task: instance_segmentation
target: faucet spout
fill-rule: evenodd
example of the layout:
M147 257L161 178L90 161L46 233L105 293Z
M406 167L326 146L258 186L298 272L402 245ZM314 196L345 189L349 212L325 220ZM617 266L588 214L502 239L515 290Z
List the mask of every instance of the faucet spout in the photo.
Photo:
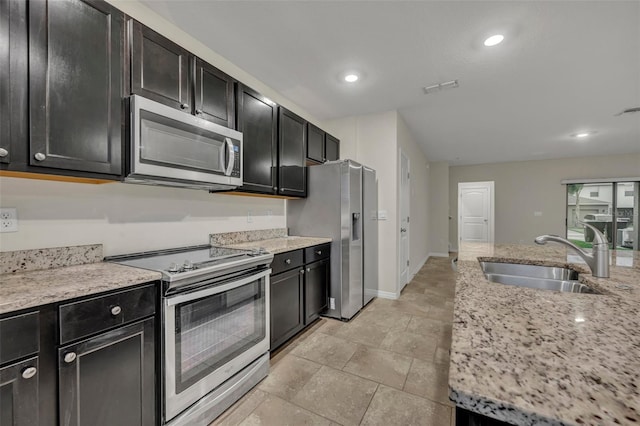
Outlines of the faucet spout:
M543 245L549 242L553 242L562 244L571 248L585 261L592 271L593 276L607 278L609 277L609 248L607 238L596 228L586 223L578 222L582 225L592 229L595 235L592 253L587 253L575 244L568 240L556 235L543 235L536 237L534 241L536 244Z

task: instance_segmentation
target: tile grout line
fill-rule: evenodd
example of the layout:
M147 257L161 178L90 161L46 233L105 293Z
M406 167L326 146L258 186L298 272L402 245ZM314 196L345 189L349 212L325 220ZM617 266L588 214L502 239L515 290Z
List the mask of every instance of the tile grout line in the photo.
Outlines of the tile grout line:
M411 360L411 362L403 383L401 390L404 391L405 391L404 389L406 385L407 380L414 362L415 358L412 357Z
M359 422L358 421L358 425L361 425L363 420L371 405L371 403L380 386L380 383L376 383L376 388L372 394L372 395L367 405L367 406L362 415Z

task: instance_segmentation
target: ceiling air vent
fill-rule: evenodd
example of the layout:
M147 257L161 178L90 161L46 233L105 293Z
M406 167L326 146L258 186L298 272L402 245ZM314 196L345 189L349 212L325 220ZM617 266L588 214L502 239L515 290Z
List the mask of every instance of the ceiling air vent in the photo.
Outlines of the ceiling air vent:
M633 108L628 108L614 115L615 116L620 116L624 114L632 113L636 112L640 112L640 107L631 107Z
M444 83L439 83L429 86L423 87L424 94L428 94L438 92L447 89L451 89L459 87L459 83L458 80L451 80L453 81L442 82Z

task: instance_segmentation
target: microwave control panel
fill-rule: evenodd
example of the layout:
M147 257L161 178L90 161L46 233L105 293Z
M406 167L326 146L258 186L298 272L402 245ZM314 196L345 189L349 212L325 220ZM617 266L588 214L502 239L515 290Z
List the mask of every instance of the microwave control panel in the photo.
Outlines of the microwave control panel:
M241 161L242 161L241 156L239 144L239 142L234 140L233 143L233 148L235 155L234 163L231 175L229 176L234 177L240 177Z

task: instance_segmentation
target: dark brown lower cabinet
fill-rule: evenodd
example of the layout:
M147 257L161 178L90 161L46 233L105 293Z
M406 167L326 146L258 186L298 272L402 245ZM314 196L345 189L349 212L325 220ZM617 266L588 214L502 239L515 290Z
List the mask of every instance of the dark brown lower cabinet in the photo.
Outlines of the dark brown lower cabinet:
M502 421L487 417L480 414L476 413L463 409L457 406L455 411L456 421L456 426L510 426L510 424Z
M0 368L0 425L17 426L32 426L38 424L38 408L39 404L38 391L38 357L35 356L28 359Z
M327 259L307 265L305 276L305 325L309 324L318 318L320 313L326 309L328 300L328 286L330 274L330 264L329 259Z
M303 299L304 269L300 267L292 270L271 276L270 291L270 312L271 320L270 335L271 349L272 351L283 344L301 330L304 326L303 305L304 301Z
M58 349L59 395L59 426L113 426L152 426L156 424L155 387L155 364L154 319L149 318Z

